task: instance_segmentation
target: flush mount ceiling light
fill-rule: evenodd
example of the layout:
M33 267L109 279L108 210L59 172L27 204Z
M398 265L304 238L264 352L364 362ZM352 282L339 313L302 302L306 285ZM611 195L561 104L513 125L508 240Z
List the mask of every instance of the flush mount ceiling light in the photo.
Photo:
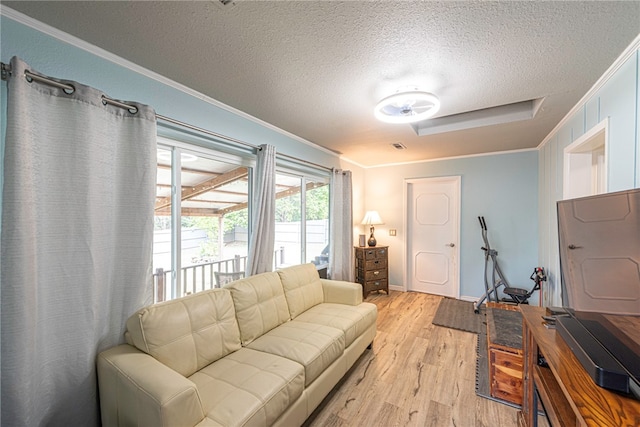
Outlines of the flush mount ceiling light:
M381 100L375 107L374 112L376 118L383 122L392 123L411 123L427 119L431 117L437 113L440 107L440 100L434 95L427 92L416 90L410 90L396 93Z

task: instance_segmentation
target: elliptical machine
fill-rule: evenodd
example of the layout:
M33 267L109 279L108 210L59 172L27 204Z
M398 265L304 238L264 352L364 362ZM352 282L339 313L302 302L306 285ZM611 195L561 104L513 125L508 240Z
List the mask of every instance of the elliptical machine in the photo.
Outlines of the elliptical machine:
M490 247L487 235L487 227L484 217L477 217L481 227L484 246L480 248L485 252L484 277L485 292L481 297L473 306L475 313L479 313L480 307L486 298L490 302L493 294L493 300L496 302L500 301L498 293L498 290L502 285L504 288L503 292L511 298L509 299L503 297L502 301L518 304L526 304L529 297L537 290L541 289L541 282L546 280L546 276L542 267L535 267L530 279L535 281L535 285L531 290L527 291L526 289L511 287L504 276L500 268L497 258L498 252ZM491 260L492 264L491 286L489 286L487 275L489 260Z

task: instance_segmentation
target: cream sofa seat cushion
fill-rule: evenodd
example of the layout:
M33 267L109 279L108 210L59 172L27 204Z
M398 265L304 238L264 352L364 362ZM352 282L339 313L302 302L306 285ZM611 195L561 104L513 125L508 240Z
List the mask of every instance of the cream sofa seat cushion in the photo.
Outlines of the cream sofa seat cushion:
M224 289L213 289L170 301L157 304L141 309L127 320L128 340L136 347L186 377L215 361L241 348L240 336L230 292Z
M345 347L344 333L338 329L322 325L303 322L293 320L278 327L258 338L250 344L249 348L281 356L304 365L305 373L305 386L309 385L332 363L343 354Z
M350 346L353 341L362 334L373 324L375 324L377 316L377 307L373 304L364 302L356 306L348 306L343 304L323 303L315 306L306 311L296 318L297 321L324 325L339 329L343 331L345 335L345 343L346 347Z
M314 306L323 302L324 298L323 289L318 272L314 264L309 263L290 267L277 271L280 277L292 319Z
M213 363L194 374L189 378L197 387L206 417L212 421L205 425L242 426L270 426L304 391L304 370L301 365L288 359L246 348L243 348Z
M269 272L256 275L224 285L231 293L242 340L242 345L245 346L272 329L282 324L290 319L289 310L278 274L274 272Z

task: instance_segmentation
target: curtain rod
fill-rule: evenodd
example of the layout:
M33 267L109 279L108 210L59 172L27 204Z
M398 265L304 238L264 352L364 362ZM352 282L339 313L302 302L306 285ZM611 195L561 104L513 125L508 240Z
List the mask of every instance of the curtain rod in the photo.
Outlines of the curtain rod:
M156 113L156 119L164 121L209 135L222 140L238 144L258 150L260 147L250 143L230 137L202 128L165 116ZM70 84L63 83L48 77L44 77L33 73L25 69L25 78L29 83L35 81L53 86L62 90L69 95L75 92L75 87ZM121 108L127 109L131 114L136 114L138 110L135 105L125 103L102 95L102 103L105 105L109 104ZM282 153L276 153L276 156L283 157L298 162L316 167L322 169L332 171L334 168L322 165L292 156ZM0 61L1 80L6 80L11 72L11 65Z
M259 150L261 147L247 142L230 137L202 128L168 117L156 113L156 118L173 124L193 130L221 139ZM331 171L335 168L325 166L289 155L282 153L276 153L276 156L285 158L322 169Z

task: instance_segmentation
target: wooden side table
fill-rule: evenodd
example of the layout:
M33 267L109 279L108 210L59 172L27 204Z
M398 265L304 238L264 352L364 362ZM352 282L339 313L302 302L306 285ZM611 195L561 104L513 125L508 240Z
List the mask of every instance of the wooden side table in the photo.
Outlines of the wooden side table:
M388 294L388 246L379 246L375 247L355 247L355 281L363 286L363 298L366 298L369 293L382 290Z

